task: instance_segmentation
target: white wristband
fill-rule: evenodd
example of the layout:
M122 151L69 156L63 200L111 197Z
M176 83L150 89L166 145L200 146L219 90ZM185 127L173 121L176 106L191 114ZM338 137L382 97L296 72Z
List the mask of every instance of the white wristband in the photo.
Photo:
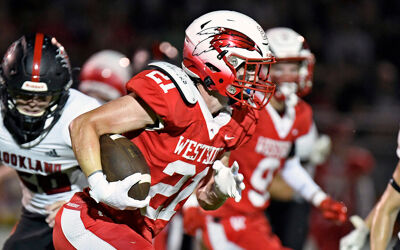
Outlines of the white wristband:
M320 207L318 206L322 203L321 202L327 198L327 194L321 190L318 190L313 196L311 200L312 204L316 207Z
M91 189L99 183L106 181L105 177L102 171L97 171L90 175L89 174L88 180L89 186Z
M95 189L98 189L103 190L103 186L107 187L106 186L108 183L102 171L97 171L89 175L88 179L89 187L92 191L91 193L91 197L98 202L100 201L98 196L97 193L96 191L95 193Z

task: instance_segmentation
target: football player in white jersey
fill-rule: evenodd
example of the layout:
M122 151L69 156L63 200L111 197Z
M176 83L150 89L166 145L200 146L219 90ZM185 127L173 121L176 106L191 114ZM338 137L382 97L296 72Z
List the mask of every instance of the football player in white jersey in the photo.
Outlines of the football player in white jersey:
M62 205L71 198L73 194L87 186L86 178L80 169L72 151L68 128L69 123L77 116L101 105L97 100L70 88L72 83L70 62L64 47L53 37L40 33L25 35L10 45L1 62L0 75L1 108L0 141L0 159L2 163L16 170L21 181L22 191L22 202L23 208L21 218L15 229L4 245L4 249L53 249L52 236L52 230L55 214Z
M400 159L386 189L378 202L368 216L363 221L359 216L355 215L350 218L355 228L352 232L342 238L340 242L340 250L361 250L366 243L368 234L370 233L370 248L373 250L381 250L388 249L388 245L393 233L393 227L400 209ZM396 152L399 159L400 157L400 130L398 136L398 144ZM397 235L398 238L396 244L393 249L400 249L400 231Z

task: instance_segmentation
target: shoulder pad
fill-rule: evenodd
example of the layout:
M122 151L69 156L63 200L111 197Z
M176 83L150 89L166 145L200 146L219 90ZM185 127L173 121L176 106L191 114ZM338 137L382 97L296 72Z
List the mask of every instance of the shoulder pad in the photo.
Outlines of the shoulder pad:
M193 82L185 72L180 68L172 64L166 62L156 61L158 62L153 62L149 64L150 67L160 71L168 76L173 82L183 98L187 104L192 105L196 104L198 99L196 94L197 90Z

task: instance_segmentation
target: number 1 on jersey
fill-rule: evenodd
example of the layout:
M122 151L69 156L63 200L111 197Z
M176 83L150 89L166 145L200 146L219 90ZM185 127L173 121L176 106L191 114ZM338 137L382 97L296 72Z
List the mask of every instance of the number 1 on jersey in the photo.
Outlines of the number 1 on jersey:
M170 78L159 71L153 71L145 75L153 80L163 89L164 93L167 93L168 91L169 90L175 88L175 87L174 83L163 84L163 82L171 80L170 79Z

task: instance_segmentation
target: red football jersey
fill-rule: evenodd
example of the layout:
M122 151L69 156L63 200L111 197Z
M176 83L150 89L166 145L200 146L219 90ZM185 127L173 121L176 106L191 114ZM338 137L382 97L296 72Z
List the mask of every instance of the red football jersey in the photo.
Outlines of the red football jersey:
M216 216L229 216L229 215L253 213L264 209L268 206L270 197L268 188L277 172L282 168L287 157L294 153L294 144L297 138L308 133L313 125L312 110L310 106L305 102L300 100L296 106L288 109L283 116L279 115L275 109L269 104L260 112L258 124L255 133L250 141L237 149L231 152L230 164L234 161L238 162L240 167L239 171L244 175L244 182L246 187L242 194L242 199L238 204L232 199L228 199L226 203L220 208L209 213Z
M185 103L174 83L164 74L156 70L145 70L126 83L128 91L136 93L159 117L159 126L144 130L138 135L127 135L142 152L150 168L151 178L151 186L149 194L151 196L150 205L140 211L121 211L107 208L117 222L122 222L130 226L147 238L154 237L168 222L175 213L179 210L198 184L207 174L214 161L220 157L227 150L233 149L245 141L255 129L256 112L244 107L235 107L230 112L226 111L221 112L215 117L210 113L199 92L196 93L198 100L193 106Z

